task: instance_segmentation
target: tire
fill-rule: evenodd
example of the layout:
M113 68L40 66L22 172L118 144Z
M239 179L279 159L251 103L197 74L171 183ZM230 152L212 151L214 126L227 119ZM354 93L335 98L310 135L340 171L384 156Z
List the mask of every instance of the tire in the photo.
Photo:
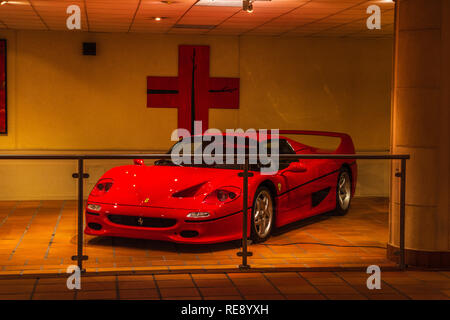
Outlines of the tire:
M273 229L274 221L275 208L274 207L274 200L271 192L268 188L264 186L260 186L256 191L254 197L252 209L251 224L251 238L254 243L263 242L269 238Z
M351 191L352 185L351 175L348 169L342 168L339 173L337 182L336 191L336 207L335 214L341 216L346 215L349 209L352 197Z

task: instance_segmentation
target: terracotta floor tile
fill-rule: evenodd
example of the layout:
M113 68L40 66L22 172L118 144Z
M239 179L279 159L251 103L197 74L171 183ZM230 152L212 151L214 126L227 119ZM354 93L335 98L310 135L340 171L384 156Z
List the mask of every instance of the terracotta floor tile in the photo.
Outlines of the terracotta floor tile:
M112 278L112 281L104 282L92 282L90 281L88 282L81 280L81 290L86 291L100 291L102 290L107 291L112 290L116 290L116 285L115 276L113 280Z
M159 299L159 295L157 290L155 289L121 289L119 295L120 293L120 299L128 299L145 300L152 299L150 300Z
M196 288L161 288L160 291L163 298L163 299L167 298L180 297L198 297L200 296Z
M199 289L203 296L218 296L239 295L239 292L233 287L219 287L215 288L199 288Z
M67 285L64 281L64 283L50 284L43 284L39 283L36 287L35 289L35 293L45 293L64 292L69 291L68 287L67 289Z
M131 289L148 289L155 288L156 286L153 280L146 280L144 281L119 281L119 288L120 290Z
M105 300L116 299L117 295L116 291L105 291L107 290L101 291L83 291L83 289L79 291L78 291L76 295L76 299L79 300Z
M441 294L442 293L449 297L450 299L450 290L441 290Z
M245 295L252 295L265 294L263 295L277 294L280 292L271 286L267 285L268 286L253 286L255 287L249 286L251 287L245 286L239 286L238 288L241 293Z
M408 298L402 295L398 294L379 294L375 295L370 295L369 298L371 300L408 300Z
M367 300L367 298L361 295L349 294L327 294L326 297L331 300Z
M327 299L323 296L319 294L288 294L290 295L285 295L288 300L324 300Z
M198 296L192 296L180 297L176 296L178 297L165 297L161 299L164 300L202 300L202 298Z
M450 300L450 299L447 295L440 293L407 293L407 294L411 299L416 300Z
M30 298L30 294L18 293L16 294L0 294L0 300L29 300Z
M143 281L152 282L154 278L153 275L122 275L118 277L120 282L121 281L131 282L134 281Z
M204 300L242 300L242 297L238 296L239 295L236 295L232 296L206 296L205 295Z
M346 285L319 285L315 286L320 292L327 295L330 294L335 294L333 295L342 294L348 295L351 294L358 295L357 291L351 287Z
M426 281L440 281L449 282L450 284L450 278L443 274L441 274L437 272L419 271L406 271L406 275L413 278Z
M195 273L191 275L195 280L200 279L228 279L228 277L223 273L217 273L211 274L207 273L203 274L195 274Z
M202 287L206 288L217 287L221 288L226 287L231 287L233 286L230 280L228 279L196 279L195 282L198 287Z
M158 280L157 283L160 288L176 288L193 287L195 286L192 280L190 279L180 279L178 280Z
M246 295L244 296L246 300L286 300L284 299L286 298L279 294L262 294L257 295Z
M29 294L32 292L34 285L26 285L16 284L18 285L6 286L1 286L0 289L0 295L3 294L13 294L24 293Z
M313 287L308 285L300 286L290 286L286 285L284 286L277 286L277 289L283 293L284 294L319 294L319 291Z
M191 278L189 274L156 274L155 277L156 280L190 280Z
M75 294L72 290L72 292L51 292L39 293L35 293L33 296L33 300L73 300L75 296Z

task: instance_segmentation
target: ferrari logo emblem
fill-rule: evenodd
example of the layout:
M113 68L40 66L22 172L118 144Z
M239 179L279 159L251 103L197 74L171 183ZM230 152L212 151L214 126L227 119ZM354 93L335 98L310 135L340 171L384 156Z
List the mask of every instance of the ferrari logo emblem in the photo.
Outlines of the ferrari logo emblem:
M144 222L144 221L141 216L137 221L140 226L142 226Z
M278 189L280 193L282 188L282 187L281 183L278 183Z
M149 198L146 198L144 201L144 203L148 203L149 202Z

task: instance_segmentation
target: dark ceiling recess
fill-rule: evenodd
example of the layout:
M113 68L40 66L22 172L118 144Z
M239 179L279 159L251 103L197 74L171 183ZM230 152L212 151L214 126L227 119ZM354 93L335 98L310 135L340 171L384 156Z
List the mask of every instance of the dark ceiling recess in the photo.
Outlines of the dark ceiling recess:
M83 55L90 55L95 56L96 54L96 43L94 42L83 42Z

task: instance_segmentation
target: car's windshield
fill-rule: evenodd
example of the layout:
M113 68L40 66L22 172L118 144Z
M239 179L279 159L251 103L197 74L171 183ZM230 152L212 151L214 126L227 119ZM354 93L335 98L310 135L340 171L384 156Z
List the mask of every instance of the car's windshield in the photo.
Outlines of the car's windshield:
M185 155L184 159L190 159L180 164L176 164L170 159L159 160L155 162L155 165L173 165L195 167L205 167L223 169L242 169L242 164L240 164L235 160L230 164L226 164L225 154L234 155L241 154L248 153L248 150L252 150L256 155L257 149L253 147L258 145L254 139L250 143L250 149L248 145L244 148L245 143L239 139L232 142L226 141L215 140L211 141L202 141L198 142L190 138L186 138L177 142L168 150L167 154L171 154L173 153L178 157ZM216 159L213 164L208 164L204 159L208 157ZM250 164L249 170L257 170L260 168ZM203 157L197 157L201 160L194 161L194 155L203 155Z
M273 151L270 140L257 142L258 141L250 139L246 146L243 139L226 139L225 137L222 139L207 141L194 142L194 139L186 138L175 143L166 154L175 154L176 158L186 155L183 162L179 164L175 164L171 159L164 159L156 161L154 165L165 166L175 166L204 167L222 169L243 169L242 160L238 162L234 155L253 154L257 155L259 151L263 150L269 157ZM258 171L269 164L261 164L258 157L257 163L249 164L249 170ZM197 161L194 161L195 155L203 155L203 157L197 156ZM209 158L209 162L204 160ZM233 160L230 164L230 159L235 159ZM233 157L226 157L228 155Z

